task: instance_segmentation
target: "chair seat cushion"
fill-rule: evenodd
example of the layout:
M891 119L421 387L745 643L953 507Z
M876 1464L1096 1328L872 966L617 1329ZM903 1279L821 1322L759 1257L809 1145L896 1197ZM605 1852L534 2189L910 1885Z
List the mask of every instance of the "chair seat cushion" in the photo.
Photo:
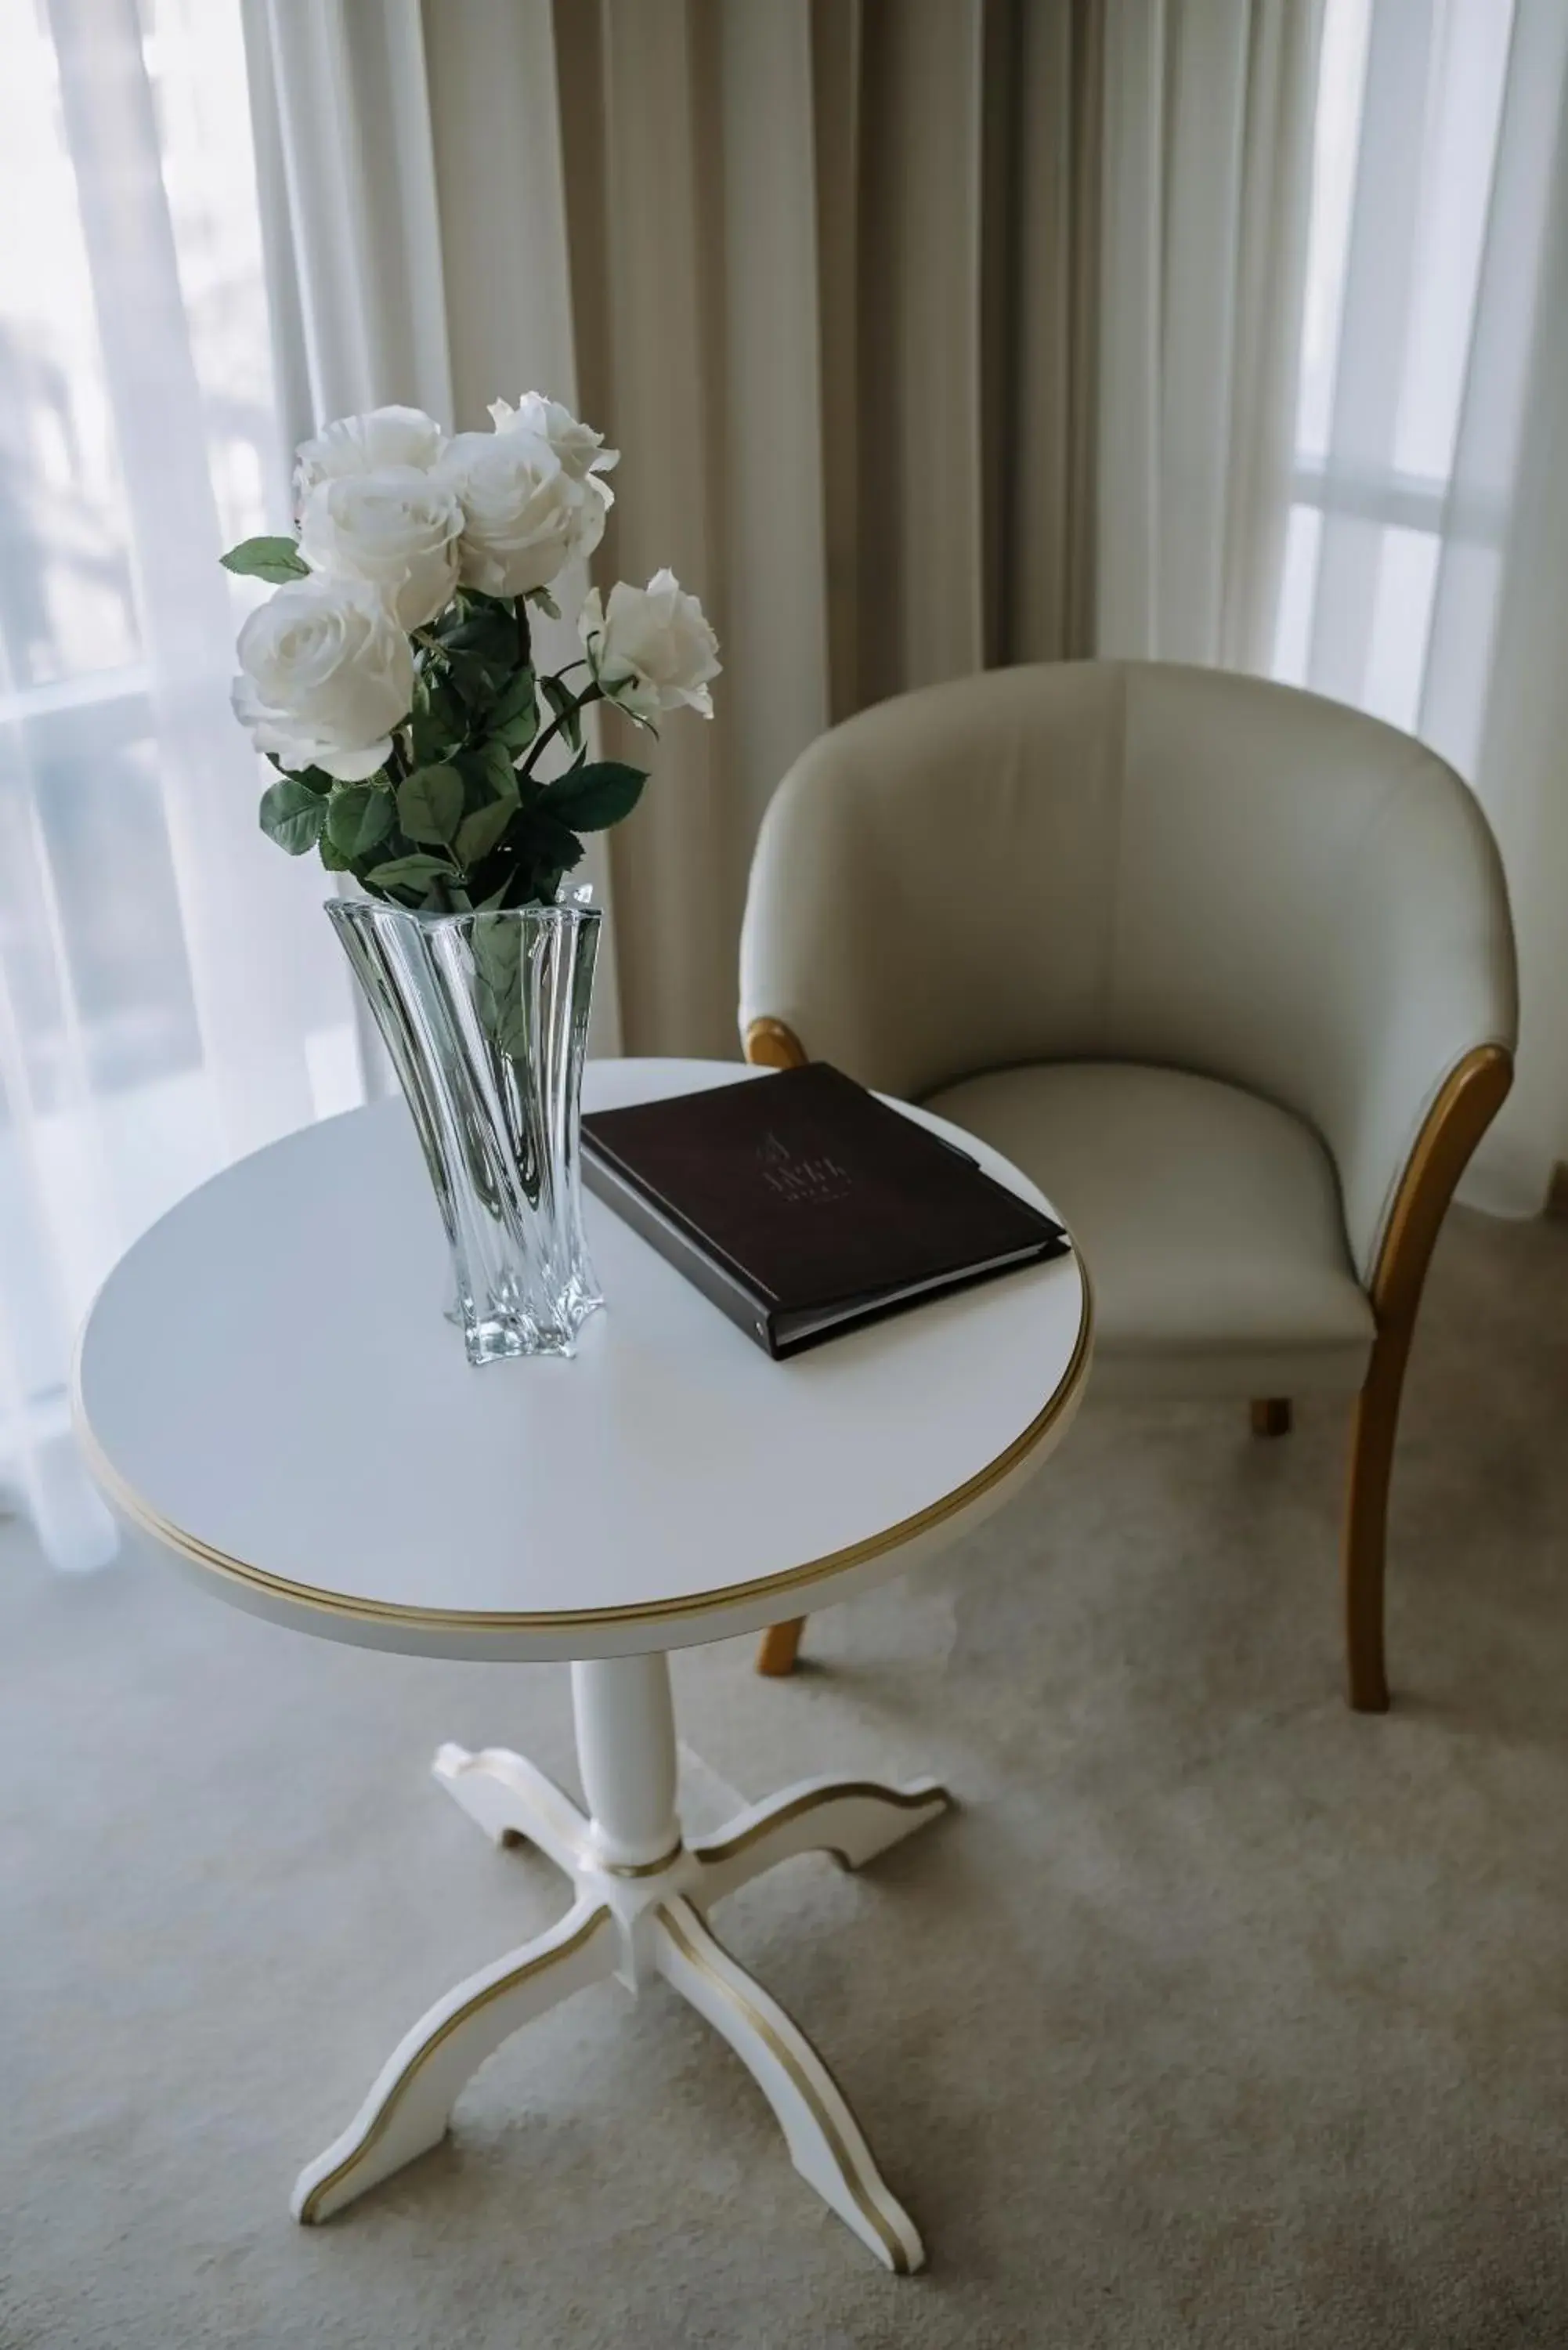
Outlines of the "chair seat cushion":
M1238 1087L1168 1068L1120 1063L1064 1063L1013 1068L971 1078L929 1096L926 1106L997 1147L1037 1182L1074 1231L1094 1286L1096 1334L1096 1394L1262 1397L1355 1390L1362 1383L1376 1329L1370 1305L1352 1270L1333 1164L1318 1138L1299 1118Z

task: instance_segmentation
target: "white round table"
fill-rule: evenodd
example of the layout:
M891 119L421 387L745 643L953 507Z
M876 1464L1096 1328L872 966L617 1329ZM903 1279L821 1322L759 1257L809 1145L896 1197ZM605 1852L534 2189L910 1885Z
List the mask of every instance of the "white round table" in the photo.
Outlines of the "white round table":
M323 2220L441 2139L463 2082L513 2030L585 1984L614 1973L632 1991L661 1973L729 2039L773 2104L797 2168L891 2269L921 2265L919 2235L884 2184L844 2096L798 2027L716 1941L706 1918L713 1901L794 1852L824 1848L855 1867L942 1812L950 1798L935 1784L807 1780L753 1806L716 1836L687 1844L676 1813L676 1748L667 1651L792 1618L884 1577L949 1542L1015 1492L1065 1433L1089 1370L1092 1307L1075 1255L1013 1274L774 1363L607 1209L587 1201L588 1238L607 1305L584 1327L576 1357L471 1366L441 1310L449 1282L444 1240L406 1109L397 1099L314 1126L238 1163L181 1203L136 1243L108 1280L88 1317L77 1366L77 1423L95 1473L118 1513L234 1604L316 1635L435 1657L571 1660L585 1814L526 1759L505 1749L439 1751L434 1774L491 1835L534 1842L574 1880L576 1899L558 1924L440 1999L400 2042L345 2133L300 2175L292 2206L301 2220ZM591 1065L587 1106L606 1107L756 1076L730 1064L647 1060ZM1033 1185L985 1145L959 1137L991 1172L1041 1205Z

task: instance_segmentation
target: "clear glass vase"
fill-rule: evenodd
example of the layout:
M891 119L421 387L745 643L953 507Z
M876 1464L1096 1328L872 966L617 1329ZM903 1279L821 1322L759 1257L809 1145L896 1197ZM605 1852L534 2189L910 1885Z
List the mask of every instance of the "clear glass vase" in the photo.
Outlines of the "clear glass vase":
M580 902L455 915L410 911L381 901L334 899L326 908L371 1007L413 1117L452 1251L456 1299L469 1360L475 1365L522 1356L572 1354L582 1322L601 1304L582 1226L579 1159L581 1078L602 913Z

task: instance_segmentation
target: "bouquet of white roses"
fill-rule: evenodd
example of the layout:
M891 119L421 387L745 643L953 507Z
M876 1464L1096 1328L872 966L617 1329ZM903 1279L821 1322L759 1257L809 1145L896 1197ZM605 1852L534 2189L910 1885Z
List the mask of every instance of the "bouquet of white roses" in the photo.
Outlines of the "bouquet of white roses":
M240 630L234 712L280 774L260 803L263 831L294 856L317 848L329 871L349 871L369 892L410 909L456 911L548 904L584 852L580 834L607 827L630 813L647 778L630 764L587 759L580 717L590 702L608 700L652 733L661 712L683 705L711 716L708 682L719 672L716 640L697 600L663 569L642 589L618 582L605 603L591 590L581 609L582 658L554 675L535 671L528 606L559 617L549 589L563 569L597 546L613 494L604 477L618 456L558 403L530 392L515 407L495 402L493 431L451 436L421 411L392 406L337 421L297 451L298 536L250 538L222 558L230 570L282 584ZM548 782L538 773L545 752L559 742L570 763Z

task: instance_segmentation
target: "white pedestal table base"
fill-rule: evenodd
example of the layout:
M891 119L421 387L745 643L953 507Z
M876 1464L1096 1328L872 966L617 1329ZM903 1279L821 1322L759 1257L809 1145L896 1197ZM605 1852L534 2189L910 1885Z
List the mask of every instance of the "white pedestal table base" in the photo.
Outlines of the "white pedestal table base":
M919 2233L884 2184L854 2116L826 2065L789 2016L717 1941L705 1919L710 1904L798 1852L825 1849L855 1869L941 1814L951 1799L930 1779L898 1787L829 1777L805 1780L746 1810L715 1836L685 1845L675 1811L676 1750L667 1659L659 1654L573 1666L578 1752L590 1816L533 1764L508 1750L440 1749L434 1776L494 1839L534 1843L575 1881L577 1899L557 1924L458 1985L428 2011L399 2043L348 2129L299 2175L291 2208L302 2222L322 2221L441 2140L464 2083L512 2033L582 1988L613 1975L633 1992L661 1974L722 2033L758 2083L779 2121L795 2168L889 2270L909 2274L925 2262Z

